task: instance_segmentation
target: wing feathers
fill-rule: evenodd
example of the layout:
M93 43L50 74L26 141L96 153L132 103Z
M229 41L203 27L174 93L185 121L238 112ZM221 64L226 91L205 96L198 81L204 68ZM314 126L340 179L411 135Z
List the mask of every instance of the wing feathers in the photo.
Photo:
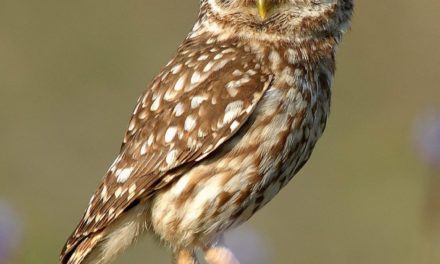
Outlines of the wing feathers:
M72 236L68 241L63 256L67 254L82 241L89 241L90 234L98 232L114 221L132 202L140 197L147 197L190 167L185 165L202 160L235 134L247 120L270 85L272 78L257 63L255 58L233 42L222 45L199 43L192 40L181 47L172 63L165 67L150 87L139 100L127 131L120 155L104 179L90 203L89 208Z

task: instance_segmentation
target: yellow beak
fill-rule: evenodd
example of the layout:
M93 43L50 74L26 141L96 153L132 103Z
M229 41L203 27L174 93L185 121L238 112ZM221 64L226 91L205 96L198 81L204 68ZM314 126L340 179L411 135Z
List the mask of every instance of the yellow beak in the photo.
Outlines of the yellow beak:
M257 0L257 5L259 14L262 19L265 19L267 16L268 9L268 5L266 0Z

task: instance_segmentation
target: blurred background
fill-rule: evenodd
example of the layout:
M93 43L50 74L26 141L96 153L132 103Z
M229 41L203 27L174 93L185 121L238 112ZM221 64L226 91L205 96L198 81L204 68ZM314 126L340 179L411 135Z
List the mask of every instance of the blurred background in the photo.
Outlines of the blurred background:
M352 30L345 38L337 55L338 68L334 89L332 114L326 131L309 163L271 203L253 217L250 223L228 235L227 242L236 248L243 264L276 263L375 264L440 263L440 38L439 19L440 2L433 0L403 1L357 0ZM57 0L0 0L0 264L57 263L58 255L66 239L78 222L96 186L117 154L129 118L137 98L151 79L170 58L195 21L198 10L198 1L130 0L126 1L92 0L61 1ZM169 252L146 238L115 263L169 263Z

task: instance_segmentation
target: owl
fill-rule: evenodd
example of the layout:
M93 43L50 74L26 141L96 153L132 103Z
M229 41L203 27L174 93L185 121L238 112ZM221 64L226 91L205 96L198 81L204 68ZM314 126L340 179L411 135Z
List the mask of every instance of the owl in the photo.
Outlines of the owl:
M80 222L62 250L60 260L61 264L108 263L145 232L170 246L176 263L200 263L202 257L210 264L210 255L219 250L227 251L220 242L224 232L245 222L276 195L306 163L325 127L330 108L331 84L335 69L335 49L349 26L353 8L353 0L201 0L199 17L192 30L178 49L174 57L153 80L138 102L130 121L118 156L102 180Z

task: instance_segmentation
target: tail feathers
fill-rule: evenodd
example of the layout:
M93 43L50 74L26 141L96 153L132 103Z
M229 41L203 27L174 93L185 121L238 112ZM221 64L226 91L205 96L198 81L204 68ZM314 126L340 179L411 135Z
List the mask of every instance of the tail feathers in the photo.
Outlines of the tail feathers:
M88 237L86 237L80 242L79 242L77 246L69 252L68 253L61 256L61 264L84 264L87 257L95 250L98 243L102 240L102 236L101 233L94 233L96 234L92 234Z
M72 244L67 243L61 255L61 264L87 264L91 263L96 264L103 264L111 262L118 254L123 252L128 247L146 230L147 216L143 207L137 207L123 214L113 223L104 229L97 232L86 235L73 246L69 247Z

